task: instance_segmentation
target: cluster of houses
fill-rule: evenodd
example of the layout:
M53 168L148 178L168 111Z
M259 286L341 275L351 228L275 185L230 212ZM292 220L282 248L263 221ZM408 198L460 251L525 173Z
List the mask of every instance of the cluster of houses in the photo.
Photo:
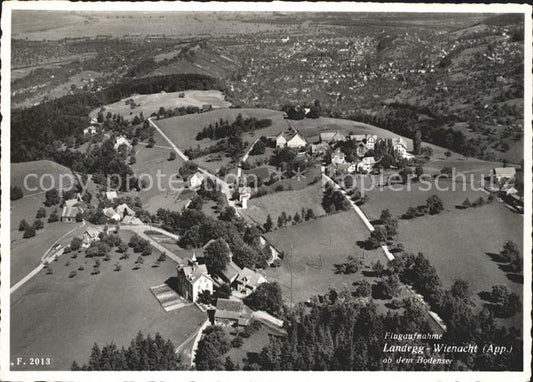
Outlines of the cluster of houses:
M311 145L311 153L315 156L322 156L331 150L331 146L338 142L349 140L356 142L356 154L357 158L354 162L347 161L346 156L339 147L331 153L330 169L345 173L369 173L373 171L375 165L379 162L372 156L367 155L373 150L378 142L384 139L374 134L351 134L346 136L337 130L324 132L319 134L320 141L316 144ZM407 151L407 144L403 138L397 137L392 140L393 149L396 154L405 159L410 159L415 157Z
M231 258L231 251L229 262L224 269L214 274L209 273L205 264L199 264L194 252L192 258L187 258L186 262L177 266L177 287L178 293L188 300L195 302L202 291L208 291L213 294L214 287L226 284L230 285L232 289L232 294L230 300L218 299L215 314L215 323L226 325L248 325L251 315L251 311L243 305L241 299L251 294L261 284L268 281L261 273L245 267L241 269ZM211 245L213 240L204 246L204 249Z

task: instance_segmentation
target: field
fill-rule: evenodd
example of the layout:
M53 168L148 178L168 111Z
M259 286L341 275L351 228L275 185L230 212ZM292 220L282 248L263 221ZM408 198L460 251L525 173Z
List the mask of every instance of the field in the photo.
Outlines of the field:
M143 207L151 213L155 213L160 208L164 208L175 209L178 202L178 193L170 189L171 187L178 188L178 184L176 184L176 175L183 162L178 155L174 161L168 161L169 155L172 150L160 147L147 148L146 146L140 144L135 147L136 151L136 163L131 166L136 176L143 174L149 174L153 182L153 186L146 190L138 192L143 203ZM158 186L157 174L160 174L160 180L161 187ZM149 179L146 175L141 178L145 178L149 185ZM157 131L155 135L159 137ZM172 183L168 182L172 179Z
M264 109L220 109L209 112L175 117L154 121L173 142L181 149L195 148L199 146L202 148L213 145L215 142L207 138L200 141L195 140L197 133L210 124L214 124L221 119L228 120L231 124L235 119L239 113L245 118L255 117L259 119L266 118L272 119L272 124L270 127L245 134L242 137L244 141L251 143L261 136L275 135L287 129L287 123L283 118L283 113L279 111Z
M301 208L305 209L312 208L314 212L315 216L323 216L325 212L321 205L322 195L321 184L320 182L301 190L291 191L282 191L256 198L251 199L248 204L248 209L242 211L252 220L258 224L263 224L266 220L268 214L270 214L275 224L277 218L284 211L289 215L294 216L295 212L301 214Z
M17 186L21 188L24 196L42 193L50 188L58 188L61 178L64 177L64 188L71 187L73 178L72 171L68 168L52 161L46 160L35 161L20 163L11 163L11 186ZM27 189L24 185L24 180L27 175Z
M149 94L132 95L112 104L105 105L105 113L110 112L114 114L119 114L126 119L131 119L142 112L145 117L149 117L152 113L157 113L160 107L173 110L179 107L195 106L201 108L204 104L209 104L215 109L229 107L231 104L224 99L224 94L218 90L187 90L189 91ZM131 110L130 105L124 102L132 98L137 106ZM90 114L90 118L96 118L100 108L93 110ZM180 93L185 93L183 98L178 97Z
M118 260L118 254L112 254L112 261L106 262L101 260L101 273L97 275L90 275L94 261L80 255L75 260L65 255L52 264L53 275L40 273L11 296L11 353L13 357L28 357L37 354L49 356L53 359L49 370L69 370L74 359L79 363L87 362L92 344L96 342L101 345L113 342L118 346L127 346L139 331L153 335L159 331L164 338L169 339L177 346L205 321L206 315L192 305L175 311L165 312L150 292L149 288L174 279L176 264L168 259L157 268L151 267L157 255L148 256L140 270L132 270L134 261L138 256L130 251L130 258L126 260ZM85 269L72 278L68 277L71 271L83 264ZM122 270L117 272L112 269L118 261L122 266ZM126 241L129 234L121 233Z
M473 202L480 197L487 199L488 195L480 191L471 190L469 186L463 192L463 184L456 184L456 190L452 192L452 183L448 180L442 180L438 183L441 188L450 188L446 191L438 191L435 186L432 186L430 191L425 190L425 186L420 183L407 185L394 185L389 187L377 188L371 191L364 191L369 198L368 202L361 206L362 209L370 220L378 219L382 210L388 209L394 217L399 217L405 213L409 207L416 207L420 205L426 204L426 199L435 194L442 200L445 211L452 211L468 197L471 202Z
M524 255L522 248L523 222L521 215L515 214L497 202L474 209L462 210L454 210L434 216L428 216L411 220L400 220L399 225L399 241L405 245L406 250L415 253L422 252L435 267L445 287L449 287L455 279L460 278L468 282L472 291L477 307L481 308L482 302L476 293L490 290L493 285L504 284L521 296L523 295L523 282L520 277L504 271L505 267L493 260L492 255L500 252L505 241L512 240L518 245ZM510 322L518 328L522 327L522 317L518 314L511 318Z
M383 263L387 261L381 250L367 251L363 252L356 244L357 241L367 239L369 235L368 231L354 211L348 211L315 219L307 222L292 226L266 234L266 238L279 250L286 254L281 267L267 269L265 273L268 281L277 281L282 287L283 297L287 303L290 299L291 271L293 275L293 302L306 301L312 296L325 293L331 288L350 287L353 282L365 277L361 272L352 275L336 274L335 264L344 263L349 255L362 256L365 266L379 260Z

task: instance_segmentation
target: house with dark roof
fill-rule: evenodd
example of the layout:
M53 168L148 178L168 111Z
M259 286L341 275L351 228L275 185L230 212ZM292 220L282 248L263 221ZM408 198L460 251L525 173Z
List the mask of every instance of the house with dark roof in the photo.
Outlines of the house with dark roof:
M500 168L493 168L492 173L492 174L497 182L500 183L504 182L507 180L511 180L515 178L516 174L516 169L513 167L502 167Z
M253 292L261 284L267 282L267 279L260 273L250 269L246 267L244 267L235 280L234 283L236 291L243 297L247 296Z
M251 320L253 311L251 309L244 305L242 301L218 298L216 305L216 308L214 318L214 324L224 326L248 326Z
M83 214L84 210L80 207L76 206L70 206L66 204L63 208L61 218L61 222L76 222L76 216L79 214Z

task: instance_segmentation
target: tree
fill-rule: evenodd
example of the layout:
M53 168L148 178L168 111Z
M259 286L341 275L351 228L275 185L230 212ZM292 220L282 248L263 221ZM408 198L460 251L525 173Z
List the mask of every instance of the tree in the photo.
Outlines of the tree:
M61 201L60 195L57 189L54 189L46 191L45 196L45 200L44 204L49 207L50 206L55 205L60 203Z
M220 213L218 219L224 221L230 222L237 218L236 212L234 207L228 206L227 205Z
M173 151L172 150L169 154L169 156L168 160L171 161L175 160L176 158L176 153Z
M146 146L147 148L151 148L154 147L155 143L155 138L154 140L153 136L150 136L148 139L147 145Z
M402 217L402 218L407 219L412 219L418 216L418 214L416 208L412 207L408 207L408 208L406 212Z
M342 273L347 274L352 274L357 272L360 268L362 264L362 261L360 257L352 256L351 255L347 257L347 262L341 265L340 270Z
M399 290L400 282L398 275L394 274L385 278L380 282L379 282L377 286L378 290L378 295L385 299L389 299L394 297L398 294Z
M409 181L410 175L412 175L413 172L411 168L407 166L404 166L400 169L399 174L402 180L402 183L405 184Z
M280 314L283 306L282 302L281 287L275 282L271 283L267 282L259 285L254 292L253 292L242 301L253 310L263 310L274 315Z
M21 188L17 186L12 186L14 187L11 187L10 199L14 201L15 200L21 199L23 196L23 192Z
M50 223L57 222L59 219L59 217L56 211L55 211L51 213L48 219L48 223Z
M227 299L231 296L232 290L230 285L228 284L223 284L216 290L215 294L215 298L217 299L220 298Z
M462 207L466 209L471 207L472 205L472 204L469 199L468 197L463 201L462 206Z
M81 248L82 243L83 243L82 239L78 237L73 237L75 238L72 238L70 245L71 250L76 251Z
M512 293L510 289L506 286L502 284L492 286L492 287L490 295L491 300L496 304L504 304L508 298L508 296Z
M520 252L518 247L517 244L511 241L506 241L503 246L503 248L500 252L500 256L506 261L511 262L518 257L520 257Z
M374 263L372 267L372 269L376 274L376 275L380 276L382 275L384 271L384 267L380 260L378 258L377 262Z
M361 280L354 283L355 289L353 293L355 298L356 297L370 297L372 290L371 285L365 280Z
M386 230L385 228L381 226L377 226L374 231L371 232L370 237L367 241L368 245L372 248L374 249L379 247L383 244L386 243L388 235Z
M123 253L127 252L128 248L128 245L124 242L122 242L118 245L117 252L122 253Z
M220 357L227 352L231 348L231 344L223 328L216 326L208 326L204 331L198 345L194 360L197 370L224 370L224 365Z
M30 227L30 226L25 219L22 219L19 224L18 230L20 231L24 231L28 228Z
M422 134L420 130L418 128L415 132L415 134L413 140L413 151L415 155L419 155L421 150L422 136Z
M424 169L422 165L417 165L415 169L415 174L418 181L420 178L424 173Z
M270 232L271 231L273 227L273 223L272 218L270 214L268 214L267 217L266 221L263 225L263 229L264 228L266 232Z
M36 231L35 228L31 227L27 227L24 232L23 237L24 238L30 238L35 236L36 235Z
M33 222L33 223L32 227L36 230L42 229L44 226L43 222L41 221L43 220L37 219Z
M453 284L450 290L451 293L453 297L460 299L465 300L470 297L471 291L468 282L464 280L460 279L456 279Z
M452 153L449 151L447 151L444 153L447 158L451 157Z
M301 218L298 212L296 212L293 218L293 224L297 224L301 222Z
M75 217L75 221L78 222L82 222L83 220L83 214L80 212L78 212Z
M314 212L312 208L308 208L305 215L305 220L307 221L313 219L315 216Z
M40 219L46 217L46 210L42 207L41 207L37 210L36 217L38 219Z
M427 199L426 203L429 213L429 214L434 215L440 213L443 209L443 204L441 199L436 195L432 195Z
M254 144L254 145L250 152L250 155L261 155L265 153L266 148L266 144L264 140L260 139Z
M225 241L219 238L211 243L205 250L205 263L209 273L214 274L219 272L225 269L227 264L229 263L230 257L229 258L230 251Z
M202 304L209 305L213 304L214 300L214 298L210 291L208 290L202 290L198 295L197 301Z

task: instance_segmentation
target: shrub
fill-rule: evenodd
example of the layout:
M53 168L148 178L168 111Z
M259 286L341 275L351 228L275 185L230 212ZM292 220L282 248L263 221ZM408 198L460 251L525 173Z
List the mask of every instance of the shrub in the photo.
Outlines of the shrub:
M24 231L23 238L27 239L28 238L34 237L36 234L36 232L34 228L33 227L29 227Z
M36 219L40 219L46 217L46 210L42 207L40 207L37 211L36 215Z
M34 225L32 225L35 230L38 230L43 228L44 226L43 222L39 219L36 219L33 224Z
M441 199L436 195L431 195L427 200L427 207L430 214L433 215L440 213L443 209L443 204Z
M48 223L50 223L57 222L59 219L59 217L56 212L52 212L48 219Z
M243 342L243 341L242 337L238 336L236 336L231 342L232 347L239 348L242 346Z
M26 221L25 219L24 219L20 221L18 229L20 231L24 231L29 228L30 228L30 226Z
M21 188L17 186L13 186L15 187L11 187L10 199L14 201L15 200L21 199L23 196L23 192Z

